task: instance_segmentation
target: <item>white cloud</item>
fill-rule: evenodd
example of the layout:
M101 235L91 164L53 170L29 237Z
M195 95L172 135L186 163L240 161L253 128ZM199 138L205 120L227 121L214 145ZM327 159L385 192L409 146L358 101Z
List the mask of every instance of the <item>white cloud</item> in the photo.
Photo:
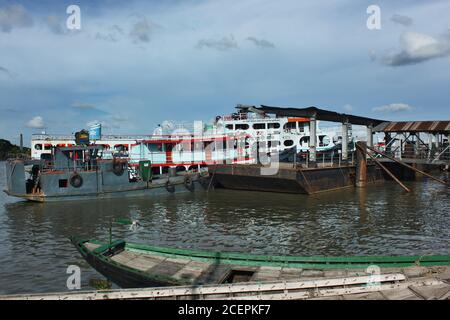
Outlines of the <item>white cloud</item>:
M353 106L349 104L347 104L343 106L343 109L347 112L352 112L353 110Z
M13 28L20 27L28 27L33 25L33 20L26 10L22 5L13 4L0 9L0 27L1 31L9 33Z
M26 126L30 128L41 129L45 127L44 121L42 117L40 116L35 116L35 117L28 121L26 125Z
M44 21L45 23L52 32L56 34L62 34L66 33L67 29L64 28L63 20L53 15L50 15L46 17Z
M372 111L377 112L383 112L387 113L398 112L408 111L412 110L412 107L410 105L403 103L391 103L393 104L385 105L381 106L372 108Z
M385 55L382 59L383 63L390 66L400 66L420 63L432 59L450 55L450 43L447 39L439 40L426 34L412 32L408 32L401 35L400 39L401 49L399 52Z

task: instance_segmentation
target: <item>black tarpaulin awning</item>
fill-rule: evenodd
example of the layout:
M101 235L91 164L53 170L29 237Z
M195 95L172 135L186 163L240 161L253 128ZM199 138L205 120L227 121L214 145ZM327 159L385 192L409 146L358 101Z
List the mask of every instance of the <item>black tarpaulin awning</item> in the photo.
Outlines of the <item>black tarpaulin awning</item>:
M278 116L306 117L309 118L314 117L318 120L337 122L348 123L356 125L375 126L386 121L387 120L383 120L370 118L347 114L321 109L314 107L301 108L283 107L277 107L261 105L262 106L254 108L270 114L274 114Z

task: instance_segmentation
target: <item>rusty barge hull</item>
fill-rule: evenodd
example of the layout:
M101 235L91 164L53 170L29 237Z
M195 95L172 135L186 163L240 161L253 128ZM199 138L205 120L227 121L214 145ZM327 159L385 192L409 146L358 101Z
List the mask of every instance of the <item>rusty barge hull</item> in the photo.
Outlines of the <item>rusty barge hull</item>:
M327 167L321 168L296 168L291 165L285 165L280 162L280 167L275 175L263 175L261 171L262 166L258 165L218 165L211 169L215 186L225 188L231 189L288 193L303 194L312 194L355 186L356 166ZM384 176L380 169L374 165L367 165L367 182L372 183L384 181Z

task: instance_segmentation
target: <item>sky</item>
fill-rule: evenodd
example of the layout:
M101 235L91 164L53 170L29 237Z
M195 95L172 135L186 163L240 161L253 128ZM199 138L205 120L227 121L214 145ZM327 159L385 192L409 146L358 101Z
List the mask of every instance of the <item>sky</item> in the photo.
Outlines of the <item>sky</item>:
M450 1L362 1L236 0L70 1L60 0L22 1L0 0L0 136L16 143L21 132L28 142L32 134L41 132L70 134L96 122L103 123L103 133L134 134L151 134L156 125L166 120L182 121L211 120L216 116L233 112L237 103L291 107L316 107L345 113L390 120L450 120ZM69 14L65 11L72 4L80 7L80 30L67 29ZM375 4L380 10L380 29L368 28L367 21L374 13L366 9Z

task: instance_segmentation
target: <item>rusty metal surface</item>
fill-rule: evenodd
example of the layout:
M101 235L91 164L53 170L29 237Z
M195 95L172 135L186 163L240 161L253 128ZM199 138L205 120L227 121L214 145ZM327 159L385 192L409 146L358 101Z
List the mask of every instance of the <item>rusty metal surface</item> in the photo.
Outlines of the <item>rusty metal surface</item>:
M374 132L421 132L444 133L450 133L450 119L445 121L415 121L393 122L384 122L380 124L374 128Z
M252 165L218 165L214 178L217 185L226 188L244 190L263 191L287 193L302 193L309 194L340 189L350 187L355 185L355 166L348 166L329 168L317 168L313 170L291 169L293 168L284 169L280 168L276 174L272 175L261 175L260 166ZM373 165L367 166L367 178L368 182L374 182L383 180L380 170Z

